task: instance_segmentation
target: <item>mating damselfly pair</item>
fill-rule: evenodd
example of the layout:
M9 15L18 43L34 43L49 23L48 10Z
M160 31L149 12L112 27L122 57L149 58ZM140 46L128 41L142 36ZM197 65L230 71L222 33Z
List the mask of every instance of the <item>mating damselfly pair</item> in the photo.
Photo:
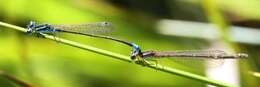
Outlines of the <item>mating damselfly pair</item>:
M226 59L239 59L248 57L248 55L244 53L231 54L227 54L226 52L218 50L200 50L176 51L151 51L153 50L143 52L137 44L133 43L123 40L115 38L109 36L99 35L98 34L102 33L106 33L112 30L113 28L113 26L111 22L98 22L94 23L74 24L36 24L36 22L31 21L29 25L28 23L27 29L27 33L33 33L31 34L37 33L35 34L42 33L60 33L60 32L76 34L88 36L93 37L106 39L116 41L127 45L131 47L132 48L131 59L134 61L142 61L144 62L149 59L171 58L184 58L182 57L189 58L197 59L195 58L202 59L200 58L209 59L219 60Z

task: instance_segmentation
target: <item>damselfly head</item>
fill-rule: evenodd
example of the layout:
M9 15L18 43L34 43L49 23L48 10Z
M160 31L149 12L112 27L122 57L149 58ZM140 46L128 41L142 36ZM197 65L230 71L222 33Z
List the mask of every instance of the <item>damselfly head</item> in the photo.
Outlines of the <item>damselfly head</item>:
M32 33L33 32L33 28L34 30L36 26L36 22L32 21L30 21L30 22L27 26L27 33Z

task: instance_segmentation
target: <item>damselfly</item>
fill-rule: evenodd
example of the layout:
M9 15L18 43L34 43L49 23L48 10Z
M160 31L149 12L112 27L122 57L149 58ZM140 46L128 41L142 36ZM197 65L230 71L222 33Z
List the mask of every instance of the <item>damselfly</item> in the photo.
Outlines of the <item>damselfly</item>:
M114 28L113 27L111 22L99 22L93 23L75 24L71 24L67 25L63 24L36 24L36 22L32 21L27 25L27 33L33 33L31 34L37 33L35 34L42 33L55 33L60 32L76 34L88 36L93 37L106 39L116 41L127 45L132 47L132 52L131 56L137 56L141 51L138 45L127 41L111 37L102 35L96 35L99 33L105 33L110 31Z

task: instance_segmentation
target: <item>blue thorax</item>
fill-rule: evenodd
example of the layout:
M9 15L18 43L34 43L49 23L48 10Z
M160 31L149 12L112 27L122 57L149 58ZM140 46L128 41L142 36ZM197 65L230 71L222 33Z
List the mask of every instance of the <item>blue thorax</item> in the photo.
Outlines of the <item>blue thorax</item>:
M142 56L142 53L140 48L137 44L131 43L133 50L132 49L131 59L133 59L137 56L139 55Z
M27 30L28 28L27 33L48 33L57 32L59 31L55 29L49 24L41 24L37 25L36 22L32 21L27 25Z

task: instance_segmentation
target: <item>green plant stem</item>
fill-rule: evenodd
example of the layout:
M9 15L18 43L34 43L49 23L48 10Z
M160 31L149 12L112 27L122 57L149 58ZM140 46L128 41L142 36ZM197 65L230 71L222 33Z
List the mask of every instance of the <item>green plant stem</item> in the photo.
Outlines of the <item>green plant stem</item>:
M44 38L56 41L57 40L59 40L60 43L64 44L78 48L85 50L86 50L100 54L113 58L127 62L132 63L132 61L129 56L127 56L115 53L105 50L93 47L86 45L81 44L76 42L64 39L52 36L53 35L41 34L45 37ZM160 71L175 75L176 75L199 81L209 84L217 86L227 87L231 87L232 85L218 81L214 80L198 75L183 71L176 69L170 67L164 66L158 64L156 65L149 65L145 66L159 71ZM26 29L24 28L9 24L1 22L0 21L0 26L4 26L13 29L18 30L24 32L26 32Z
M36 87L32 85L31 84L17 78L13 76L8 74L5 72L1 70L0 71L0 76L5 78L13 82L22 87Z

